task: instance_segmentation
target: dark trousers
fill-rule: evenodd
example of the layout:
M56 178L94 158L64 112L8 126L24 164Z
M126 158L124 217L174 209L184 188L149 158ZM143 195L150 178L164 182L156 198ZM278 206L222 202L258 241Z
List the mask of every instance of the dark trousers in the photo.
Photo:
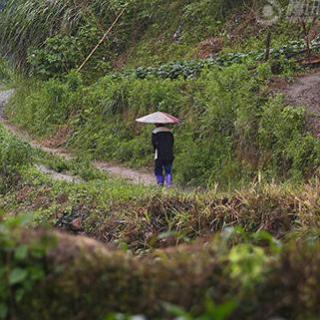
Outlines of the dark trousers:
M163 185L164 183L164 177L163 173L165 172L167 185L169 185L169 187L172 183L172 176L173 160L164 160L159 159L155 160L155 174L157 178L157 182L159 185Z

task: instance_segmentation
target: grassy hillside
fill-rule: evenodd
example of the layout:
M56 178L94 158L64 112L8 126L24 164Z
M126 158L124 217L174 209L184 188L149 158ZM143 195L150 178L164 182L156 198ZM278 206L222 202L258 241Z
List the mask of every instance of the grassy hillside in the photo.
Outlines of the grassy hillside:
M266 179L293 179L309 178L317 165L317 143L304 127L305 116L301 110L286 109L281 99L269 100L266 89L275 71L285 76L291 76L297 67L286 57L302 49L303 42L291 42L301 38L299 33L293 33L291 24L285 18L272 28L274 50L269 64L262 64L266 28L258 24L255 14L260 1L167 1L71 1L57 2L21 0L17 6L17 1L7 1L1 14L0 30L0 53L28 77L25 81L15 83L18 93L7 113L11 120L38 136L66 146L88 158L125 162L133 166L145 167L151 165L150 129L135 125L134 118L157 109L170 112L182 117L183 125L177 128L176 164L178 180L183 184L212 186L216 184L225 187L246 184L262 173ZM123 8L124 13L108 38L98 49L85 67L80 73L75 71ZM2 62L0 72L2 79L13 77L12 72ZM279 132L272 132L271 121L279 122ZM295 141L303 139L304 151L299 152ZM281 124L291 117L295 120L288 128ZM282 111L275 120L272 109ZM212 59L202 60L212 55ZM282 153L284 146L288 152ZM311 154L304 150L313 150Z
M35 1L22 1L18 7L10 0L2 14L0 29L0 51L33 78L21 83L16 97L7 113L10 119L39 137L56 141L89 158L124 162L137 167L146 167L152 164L152 152L150 144L150 128L135 125L135 118L155 110L167 111L181 117L183 124L175 129L177 178L181 184L211 186L217 184L223 188L238 186L253 180L262 174L267 180L276 179L280 181L290 179L299 180L310 177L318 166L318 141L313 139L304 125L305 117L303 110L286 108L281 99L271 100L266 89L276 71L286 78L296 72L296 65L286 57L303 49L303 41L291 42L300 39L300 33L292 33L292 27L286 19L281 20L273 29L274 49L271 62L263 64L266 28L259 26L252 11L260 2L207 1L132 1L125 3L120 1L58 2L49 3L44 0L39 6ZM125 12L106 41L99 48L81 73L71 70L80 65L123 7ZM211 53L218 48L222 51L210 60L195 60L187 62L173 62L177 59L199 58L208 47ZM233 52L242 49L248 54ZM157 67L161 62L171 62ZM142 64L143 68L131 69ZM152 62L153 68L148 67Z
M265 91L272 75L270 65L264 64L252 72L247 67L234 65L223 69L216 67L203 73L196 80L180 79L175 80L150 78L146 79L135 79L131 76L117 78L107 76L90 86L84 84L81 76L74 74L69 75L65 82L54 80L43 82L23 83L7 111L7 115L17 124L29 130L35 135L54 141L65 144L79 154L99 160L115 160L128 163L134 166L144 167L152 164L152 152L150 140L151 127L135 124L135 118L156 110L165 111L179 116L184 122L174 130L176 137L176 170L178 179L182 184L212 186L216 183L223 188L246 184L261 175L267 180L274 179L278 180L310 178L318 166L319 142L308 131L305 125L306 117L303 109L287 108L281 98L269 98Z
M147 1L142 0L128 1L69 1L57 2L21 0L18 4L16 1L8 1L2 15L1 24L0 45L2 53L10 55L19 64L25 64L28 58L32 66L42 62L49 63L53 72L66 71L78 64L98 41L101 36L109 27L124 6L126 11L109 38L98 52L92 64L102 63L114 65L126 63L128 61L135 64L141 59L143 63L147 61L154 63L185 57L192 56L193 45L220 31L219 27L235 9L241 6L244 2L230 0L226 1L217 0L213 1L204 0L196 3L188 0L162 1L157 0ZM178 31L181 43L175 43L174 35ZM64 49L63 55L60 49ZM95 68L100 68L97 64Z
M224 313L223 319L235 317L242 319L266 319L279 315L295 319L316 318L319 311L317 301L318 255L318 183L299 188L258 184L253 188L230 194L202 193L187 194L161 191L132 186L102 176L90 177L86 183L76 185L54 182L40 174L32 166L33 162L41 160L42 155L2 130L0 154L1 158L1 190L0 205L2 212L0 236L1 319L15 318L32 319L40 316L44 319L62 318L67 319L118 319L110 313L143 314L158 319L168 319L177 314L184 314L185 319L197 319L198 315L214 317ZM109 249L95 241L50 231L51 226L77 233L93 236L108 245ZM77 230L72 223L74 219L80 219ZM63 166L71 168L73 164L66 162ZM47 230L38 229L46 226Z
M137 0L127 1L121 0L91 1L47 1L19 0L19 2L10 0L1 15L0 34L0 52L11 59L17 65L27 67L32 73L46 78L69 72L82 62L113 22L121 10L125 8L124 14L112 30L111 34L98 50L85 68L85 73L91 77L104 74L113 69L155 65L175 60L204 58L221 50L228 52L238 49L247 51L264 47L266 27L257 23L256 18L263 1L244 0L240 1L205 0L197 1L183 0L153 1ZM284 18L273 30L275 47L289 40L296 40L300 38L300 26L295 26L299 32L293 32L289 22ZM288 1L282 1L284 6Z
M274 89L280 84L290 82L298 72L306 72L294 58L305 49L300 27L283 17L272 27L261 26L255 14L264 1L182 0L67 0L61 1L7 0L0 14L0 86L15 87L16 93L4 111L10 124L26 131L44 145L67 148L75 157L69 160L35 149L0 126L0 319L130 320L133 314L143 314L150 319L209 320L246 319L268 320L280 317L284 319L317 319L319 314L319 189L320 143L308 126L308 115L304 107L292 107ZM150 138L152 127L136 124L136 118L156 110L168 112L181 118L182 124L173 128L176 139L175 177L180 185L176 191L131 184L109 176L93 167L91 160L116 161L133 167L148 168L154 164ZM82 70L76 70L123 9L124 13L109 35ZM72 174L78 183L58 181L38 171L39 164L60 173ZM268 31L272 32L272 50L269 61L265 61L265 42ZM319 36L310 43L316 55L319 50Z

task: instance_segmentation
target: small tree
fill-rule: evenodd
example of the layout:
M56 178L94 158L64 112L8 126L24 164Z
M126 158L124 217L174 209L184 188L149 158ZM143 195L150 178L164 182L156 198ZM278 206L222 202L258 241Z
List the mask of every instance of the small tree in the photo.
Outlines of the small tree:
M291 0L289 7L289 16L292 21L297 23L301 28L306 47L308 59L310 61L312 53L312 42L317 36L319 32L319 23L320 5L320 1L310 0Z

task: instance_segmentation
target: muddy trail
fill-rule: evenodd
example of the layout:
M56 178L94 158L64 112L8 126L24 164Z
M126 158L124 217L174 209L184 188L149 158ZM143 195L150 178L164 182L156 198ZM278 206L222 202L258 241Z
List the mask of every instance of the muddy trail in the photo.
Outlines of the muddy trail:
M53 148L45 146L40 142L35 140L29 135L12 124L6 119L4 111L5 106L8 102L14 93L14 90L5 90L0 88L0 121L5 127L9 131L20 139L29 143L34 148L55 156L59 157L65 160L71 160L74 158L72 154L63 148ZM152 174L148 172L135 170L124 167L117 164L113 164L105 162L99 162L95 161L91 163L95 168L113 177L125 180L134 184L141 184L147 186L155 185L155 180ZM56 181L65 181L71 183L80 183L83 181L79 178L68 174L62 174L38 164L35 166L39 171L49 176Z

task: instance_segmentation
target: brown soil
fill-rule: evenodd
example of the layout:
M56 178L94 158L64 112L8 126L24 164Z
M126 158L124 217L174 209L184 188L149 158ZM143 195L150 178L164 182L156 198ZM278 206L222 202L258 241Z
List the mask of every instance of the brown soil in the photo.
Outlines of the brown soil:
M206 59L214 57L214 56L222 50L224 45L224 41L223 38L218 38L212 37L200 43L197 50L198 50L198 58L201 59Z
M59 148L65 145L70 137L72 133L69 127L67 126L63 126L59 128L55 135L54 134L51 138L44 141L42 143L43 146L51 148Z

